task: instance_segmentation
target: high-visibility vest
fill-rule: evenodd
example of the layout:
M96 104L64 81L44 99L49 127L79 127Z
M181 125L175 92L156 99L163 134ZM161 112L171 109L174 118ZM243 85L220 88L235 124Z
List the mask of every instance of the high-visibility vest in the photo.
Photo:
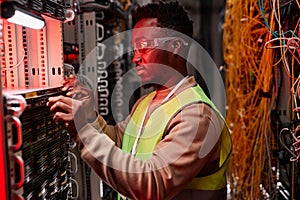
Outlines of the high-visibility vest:
M224 188L226 185L226 171L232 147L231 137L227 126L222 116L215 106L205 94L201 88L197 85L189 88L176 95L176 96L160 106L153 111L144 125L142 134L139 140L135 157L144 160L150 159L157 144L162 138L167 125L172 118L186 106L195 103L204 103L208 105L217 112L224 123L224 127L220 136L221 138L221 144L219 165L219 169L215 172L207 176L195 177L187 187L187 189L208 190L218 190ZM155 94L155 91L149 94L139 103L129 121L124 134L122 146L122 150L125 152L130 153L137 136L138 131L142 125L143 117L147 109L147 108Z

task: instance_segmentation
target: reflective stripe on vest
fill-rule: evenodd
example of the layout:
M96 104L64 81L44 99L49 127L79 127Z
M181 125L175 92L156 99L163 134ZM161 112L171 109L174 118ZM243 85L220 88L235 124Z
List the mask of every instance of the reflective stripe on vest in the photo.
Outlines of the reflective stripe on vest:
M181 109L190 104L202 102L207 104L217 111L220 117L225 121L214 105L198 85L187 89L154 110L149 117L144 126L142 135L139 141L135 157L145 160L150 159L157 144L162 138L166 127L169 122ZM224 188L226 185L226 178L225 174L231 151L231 140L228 129L224 121L225 126L221 135L222 141L220 154L219 169L213 174L203 177L195 177L187 187L187 189L209 190L218 190ZM140 102L129 121L124 134L122 148L124 152L130 153L131 151L138 132L142 123L142 117L156 92L153 92L148 95Z

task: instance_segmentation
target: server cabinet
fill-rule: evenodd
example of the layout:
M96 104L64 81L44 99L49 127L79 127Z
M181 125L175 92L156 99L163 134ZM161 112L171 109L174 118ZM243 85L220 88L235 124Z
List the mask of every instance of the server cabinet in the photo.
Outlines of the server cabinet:
M6 141L5 143L6 139L4 132L4 127L3 116L1 115L2 111L2 106L0 106L0 129L1 133L0 138L0 173L2 177L1 179L0 177L0 191L1 191L0 195L0 199L2 199L4 200L8 198L8 192L9 190L7 178L8 171L8 167L6 162L5 162L7 159L7 152ZM0 105L3 105L3 101L2 97L1 86L0 88ZM0 80L0 86L1 84L1 78ZM1 76L1 72L0 74Z
M68 135L61 124L56 124L53 120L49 108L45 105L50 96L62 95L60 88L46 88L48 89L13 91L15 92L4 91L3 96L3 111L5 120L4 125L5 145L8 147L7 150L8 159L6 161L9 171L8 177L9 193L9 199L51 199L55 200L60 199L77 199L78 187L76 180L72 179L72 174L75 170L76 164L70 165L78 160L71 154L70 150L72 144Z

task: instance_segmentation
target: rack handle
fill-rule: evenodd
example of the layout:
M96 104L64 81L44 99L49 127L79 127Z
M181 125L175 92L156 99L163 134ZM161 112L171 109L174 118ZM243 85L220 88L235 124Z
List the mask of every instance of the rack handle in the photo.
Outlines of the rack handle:
M72 174L75 174L78 170L77 158L75 154L71 152L69 152L69 158L71 162L71 158L72 156L74 160L74 164L75 168L76 169L72 170L72 166L71 164L70 171Z
M75 179L71 178L70 177L71 185L73 183L75 185L76 189L76 196L71 196L71 199L78 199L79 195L79 188L78 183ZM73 195L73 190L72 193Z
M20 119L18 117L10 115L9 115L5 117L5 120L10 122L11 120L16 127L16 129L17 139L16 144L12 144L10 147L11 150L16 151L20 149L22 145L22 128Z
M21 157L17 155L13 155L13 158L15 162L19 165L20 169L19 174L20 172L20 178L19 182L15 183L12 185L13 189L18 190L16 189L20 189L23 186L24 182L24 162Z

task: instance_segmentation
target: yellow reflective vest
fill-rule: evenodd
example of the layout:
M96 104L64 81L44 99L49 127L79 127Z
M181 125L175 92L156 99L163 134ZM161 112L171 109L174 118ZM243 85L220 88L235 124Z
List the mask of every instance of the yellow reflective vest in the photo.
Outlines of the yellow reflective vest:
M135 157L145 160L151 158L153 152L158 142L162 139L165 129L172 118L186 106L195 103L203 103L207 104L216 111L224 122L224 126L221 136L221 145L219 165L219 169L215 172L209 175L202 177L195 177L187 187L187 189L206 190L218 190L224 188L226 185L226 171L232 147L231 137L225 121L215 106L205 94L201 88L197 85L183 91L153 111L144 125L142 135L139 140ZM143 117L155 93L156 92L152 92L143 99L136 108L125 130L122 146L122 150L125 152L130 153L137 136L139 130L142 125Z

